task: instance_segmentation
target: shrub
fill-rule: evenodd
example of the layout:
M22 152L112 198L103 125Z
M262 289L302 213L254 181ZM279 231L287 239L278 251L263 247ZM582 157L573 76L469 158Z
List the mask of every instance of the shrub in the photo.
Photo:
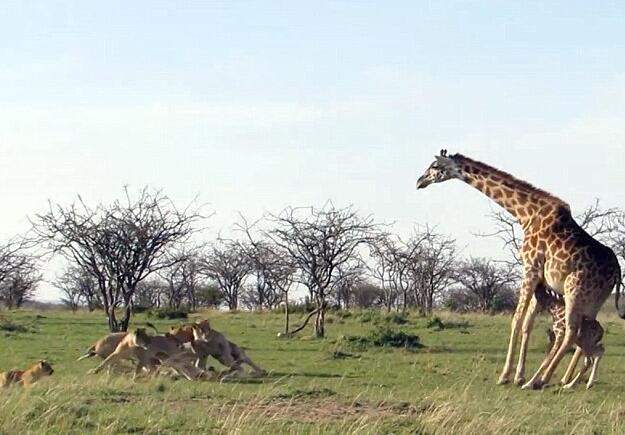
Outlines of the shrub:
M132 308L132 310L134 314L145 313L149 311L150 309L149 307L145 306L138 305L134 305Z
M425 327L430 328L434 328L438 330L440 330L445 329L445 325L442 320L438 317L433 317L435 318L430 319Z
M417 349L423 347L418 336L407 332L386 327L382 327L372 331L366 336L350 336L343 338L351 345L361 348L372 346L381 347L389 347L413 349Z
M29 329L22 325L14 323L6 319L1 319L0 322L0 330L8 332L13 332L22 333L29 332Z
M420 338L416 335L410 334L403 331L395 330L388 328L380 328L370 336L371 341L375 346L386 347L384 346L396 347L411 348L411 349L424 347L420 342Z
M152 310L148 311L147 316L148 318L163 319L173 320L176 319L188 319L188 312L184 311L162 308L163 309Z
M359 318L361 323L367 323L372 322L377 323L380 319L380 314L378 311L374 310L368 310L364 311L359 314Z
M405 313L390 313L385 316L385 321L388 323L392 323L396 324L401 325L408 323L408 319Z

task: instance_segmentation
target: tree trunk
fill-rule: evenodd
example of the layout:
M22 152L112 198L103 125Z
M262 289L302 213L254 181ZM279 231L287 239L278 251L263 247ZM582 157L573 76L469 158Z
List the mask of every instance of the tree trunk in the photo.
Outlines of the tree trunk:
M126 303L125 305L125 309L124 318L122 319L120 331L126 332L128 329L132 311L131 307L132 308L130 303Z
M285 294L285 305L284 303L285 309L285 320L284 331L285 335L289 335L289 307L288 294Z
M111 332L119 332L119 326L117 320L116 321L115 309L114 305L112 305L108 307L107 314L108 318L109 328Z
M318 338L323 338L325 334L325 307L323 304L317 313L315 320L315 336Z

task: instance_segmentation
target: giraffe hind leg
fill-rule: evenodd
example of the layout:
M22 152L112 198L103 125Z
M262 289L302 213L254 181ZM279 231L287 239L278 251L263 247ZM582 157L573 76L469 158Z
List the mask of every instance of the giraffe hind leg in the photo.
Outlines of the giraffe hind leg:
M594 359L592 368L591 372L586 388L589 389L593 386L596 378L596 374L599 362L602 357L604 353L604 348L601 344L600 346L599 344L597 352L595 354L593 359Z
M566 326L564 339L562 343L544 371L540 379L538 387L541 387L549 382L553 373L569 348L576 342L578 332L581 326L582 316L578 309L575 299L575 295L573 293L566 301L566 315L565 313Z
M580 380L584 375L590 367L593 361L593 357L585 356L584 363L582 367L575 377L571 380L568 383L564 384L562 388L566 389L570 389L574 387Z
M576 350L563 377L560 382L562 385L566 385L571 382L571 378L573 377L573 373L577 365L583 351L581 347L577 346Z

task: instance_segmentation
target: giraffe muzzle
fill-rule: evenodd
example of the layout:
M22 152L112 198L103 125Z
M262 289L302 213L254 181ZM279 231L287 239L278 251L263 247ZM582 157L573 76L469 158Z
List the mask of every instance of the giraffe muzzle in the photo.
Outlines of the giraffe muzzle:
M430 181L424 176L423 176L419 178L416 183L416 189L422 189L426 187L430 184Z

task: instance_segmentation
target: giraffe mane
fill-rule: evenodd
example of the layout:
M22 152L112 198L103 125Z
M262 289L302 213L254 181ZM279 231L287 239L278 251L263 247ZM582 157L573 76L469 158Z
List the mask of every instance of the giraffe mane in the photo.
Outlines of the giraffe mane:
M547 198L552 201L556 201L570 210L569 204L547 191L539 188L506 172L476 160L470 158L459 153L457 153L449 157L455 160L458 160L469 163L479 168L487 170L488 172L498 176L508 181L508 187L515 189L519 189L529 193L537 194Z

